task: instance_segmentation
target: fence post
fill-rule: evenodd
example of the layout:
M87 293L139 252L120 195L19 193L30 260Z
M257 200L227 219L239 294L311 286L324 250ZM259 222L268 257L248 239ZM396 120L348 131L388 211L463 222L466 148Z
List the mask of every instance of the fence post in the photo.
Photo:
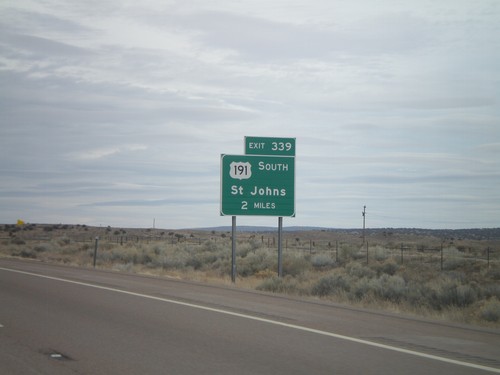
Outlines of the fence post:
M403 243L401 243L401 264L403 264Z
M96 266L96 262L98 246L99 238L98 236L96 237L95 238L95 243L94 254L93 265L94 269Z
M440 270L443 271L443 262L444 258L443 249L443 243L441 243L440 254L441 252L440 266Z
M338 240L336 240L336 261L338 264Z
M368 266L369 260L369 248L368 241L366 241L366 260Z

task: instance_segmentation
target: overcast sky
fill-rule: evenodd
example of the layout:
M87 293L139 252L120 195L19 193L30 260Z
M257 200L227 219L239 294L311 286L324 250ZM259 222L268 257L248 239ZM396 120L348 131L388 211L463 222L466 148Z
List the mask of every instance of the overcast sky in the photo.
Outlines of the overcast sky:
M366 205L366 227L479 228L500 226L500 0L349 1L345 0L142 0L2 0L0 4L0 223L15 223L18 218L33 223L63 223L127 227L153 227L171 229L231 225L230 216L220 216L220 154L244 154L243 136L296 137L296 218L284 218L284 226L298 225L346 228L362 227L362 209ZM276 217L238 217L238 225L277 225Z

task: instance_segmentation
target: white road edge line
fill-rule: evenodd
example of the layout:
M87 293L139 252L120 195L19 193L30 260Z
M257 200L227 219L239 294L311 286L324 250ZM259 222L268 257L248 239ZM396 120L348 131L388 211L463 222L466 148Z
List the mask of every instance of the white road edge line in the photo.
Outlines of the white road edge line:
M137 293L119 289L66 279L6 268L0 267L1 270L43 278L72 284L100 289L153 300L199 309L261 322L275 325L334 338L342 340L379 348L443 362L466 367L478 369L494 373L500 373L500 369L447 358L392 346L357 338L333 333L296 325L258 317L200 305Z

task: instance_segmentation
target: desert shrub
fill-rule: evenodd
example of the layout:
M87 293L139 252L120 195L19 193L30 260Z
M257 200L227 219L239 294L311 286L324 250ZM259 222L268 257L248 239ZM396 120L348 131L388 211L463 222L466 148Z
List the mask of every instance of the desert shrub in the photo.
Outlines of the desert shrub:
M101 251L106 250L111 250L116 248L116 244L114 243L101 241L98 245L98 249ZM141 249L142 251L142 246L138 246L137 249Z
M243 244L238 244L236 247L236 255L239 257L244 258L252 252L252 250L248 243L241 243Z
M249 253L245 257L237 259L238 274L244 277L253 275L267 269L276 269L276 264L277 260L272 253L264 249L259 249L259 250Z
M29 258L36 259L37 257L37 255L35 251L28 249L24 249L19 253L14 255L18 255L24 258Z
M342 258L343 259L349 259L354 257L354 253L355 254L359 252L359 247L353 245L347 244L341 244L340 249L340 255Z
M452 281L456 283L460 283L462 284L467 282L469 280L468 279L465 273L460 271L451 271L443 273L445 279Z
M383 274L379 279L373 279L371 283L369 284L375 295L376 296L382 299L387 300L394 302L399 302L405 298L407 290L406 282L402 277L398 276L394 276Z
M486 276L494 280L500 280L500 268L496 268L498 269L491 269L487 271Z
M23 245L27 243L23 240L23 239L15 237L13 239L12 237L11 243L15 245Z
M406 282L407 287L406 290L405 300L410 306L418 308L418 309L431 307L431 304L429 300L433 296L434 292L427 284L413 280L413 281Z
M384 248L379 246L375 246L374 248L370 248L369 252L374 254L374 256L375 260L380 261L384 261L389 258L388 251L388 250Z
M219 257L219 254L209 251L203 251L197 254L196 253L196 258L200 260L201 264L206 267L206 266L210 266L211 264L216 262Z
M252 251L254 251L261 248L263 243L254 238L253 238L249 240L248 243Z
M351 282L350 291L348 294L349 299L352 300L357 301L362 300L365 296L369 295L371 290L372 290L372 286L370 284L370 279L369 279L365 277L360 279L359 279L355 282Z
M167 269L177 269L181 270L187 267L188 263L192 256L187 249L183 247L179 247L173 251L164 254L160 256L160 260L162 268Z
M471 261L464 258L454 257L450 258L445 258L444 262L443 263L443 270L449 271L461 269L468 264Z
M152 251L153 249L153 253L157 256L163 253L164 251L163 247L160 245L154 245Z
M475 302L476 302L478 298L478 294L477 292L472 286L468 285L459 285L456 289L456 291L455 306L464 307L471 305Z
M500 301L500 286L497 282L493 284L488 284L483 287L482 290L484 297L488 299L493 297L499 299Z
M187 261L185 266L189 266L196 270L204 268L210 268L211 265L217 261L218 255L213 251L202 251L191 255Z
M284 275L297 276L301 274L310 269L311 266L309 261L308 261L301 256L285 255L283 261L283 271Z
M447 307L466 307L476 302L478 295L476 291L469 285L458 284L451 279L440 284L434 291L430 297L431 306L438 310Z
M316 254L318 255L314 255L311 259L311 263L314 268L318 269L322 269L334 267L336 264L335 260L329 255L325 254Z
M211 270L216 274L217 274L222 277L229 276L231 275L232 271L231 256L223 258L218 258L216 262L214 262L211 266ZM237 264L237 272L238 274L239 264Z
M53 246L50 244L46 243L42 243L42 244L35 245L33 248L33 250L39 253L44 252L48 252L52 250L53 250Z
M400 266L394 262L393 261L389 261L382 264L376 265L375 268L376 271L378 276L384 274L391 275L389 276L395 275L398 270Z
M491 322L496 322L500 321L500 302L498 299L494 298L489 300L488 300L485 305L481 308L480 313L480 317L485 320Z
M239 242L236 250L239 256L245 257L249 252L257 251L256 250L261 248L262 247L262 243L254 238L253 238L240 242Z
M259 249L261 248L261 244L257 241L255 239L251 239L248 241L246 241L238 244L236 251L237 251L237 255L241 257L245 257L250 253L254 252Z
M104 250L98 253L100 257L106 258L106 256L109 256L109 260L113 262L117 261L123 263L133 263L138 259L139 249L133 248L121 248L115 249L113 248L109 250Z
M80 245L79 250L84 251L86 251L92 248L91 244L88 243L84 243Z
M300 289L298 286L297 280L291 276L287 276L283 278L280 278L275 276L265 280L255 288L258 290L271 292L276 293L283 293L294 294L298 293Z
M153 257L148 253L144 251L143 252L134 256L133 260L135 264L140 264L147 265L152 263Z
M79 250L77 246L66 246L61 249L61 253L65 255L71 255L76 254Z
M99 245L98 256L101 261L110 262L114 263L115 262L123 263L142 264L151 267L158 265L158 258L150 248L145 246L115 246L115 244L109 243L104 243L106 244ZM94 248L93 247L88 250L89 255L93 256Z
M347 263L346 269L347 273L351 276L357 278L363 278L365 277L370 279L371 278L375 277L376 273L376 272L371 269L371 268L363 266L363 265L357 262L352 262L348 264Z
M321 278L312 286L311 291L311 295L321 296L325 296L339 293L345 291L349 291L350 288L349 283L345 276L341 275L329 275Z
M258 278L266 279L272 277L276 272L276 270L266 269L265 269L255 273L254 276L256 276Z
M57 242L59 246L66 246L70 244L71 242L70 238L66 236L62 236L64 237L59 238Z
M112 268L117 271L124 272L130 272L132 271L134 267L132 263L127 263L125 264L114 264Z
M202 251L204 251L213 252L218 250L218 246L216 242L215 241L207 240L201 246Z
M367 259L366 258L366 250L362 248L352 254L352 258L355 260Z

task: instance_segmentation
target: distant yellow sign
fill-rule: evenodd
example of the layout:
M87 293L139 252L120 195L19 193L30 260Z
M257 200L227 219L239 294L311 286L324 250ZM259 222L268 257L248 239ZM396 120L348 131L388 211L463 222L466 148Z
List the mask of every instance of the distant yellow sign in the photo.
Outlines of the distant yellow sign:
M20 226L24 225L25 223L23 220L19 219L17 221L17 225Z

